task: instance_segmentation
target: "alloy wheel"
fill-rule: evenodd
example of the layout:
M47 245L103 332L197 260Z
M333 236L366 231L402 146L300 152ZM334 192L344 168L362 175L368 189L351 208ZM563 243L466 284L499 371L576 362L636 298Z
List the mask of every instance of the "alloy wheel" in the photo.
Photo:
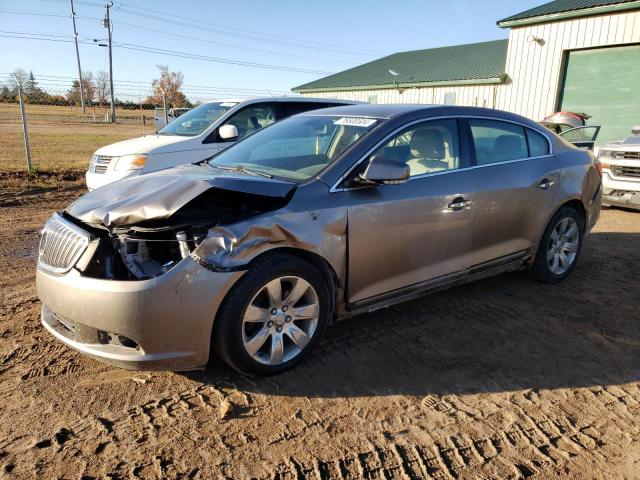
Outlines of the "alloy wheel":
M315 333L318 323L320 312L319 302L317 293L310 283L297 276L283 276L270 281L259 290L249 303L244 313L242 327L243 344L246 351L255 361L267 365L279 365L293 359L302 352Z
M578 225L575 220L569 217L565 217L560 220L553 229L549 239L549 243L546 255L547 264L552 273L556 275L562 275L572 266L575 261L578 251L580 238Z

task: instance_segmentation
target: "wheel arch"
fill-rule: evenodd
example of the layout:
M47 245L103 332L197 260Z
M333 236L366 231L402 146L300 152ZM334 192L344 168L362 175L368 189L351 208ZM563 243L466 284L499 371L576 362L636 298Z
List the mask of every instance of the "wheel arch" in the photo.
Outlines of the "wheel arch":
M563 208L568 207L573 209L578 212L580 216L583 223L582 225L583 233L586 228L587 220L587 212L581 200L577 199L568 199L558 207L550 218L552 218L557 212Z
M248 265L248 269L254 264L261 261L268 256L289 255L299 258L310 263L315 266L322 275L325 280L330 293L331 309L331 313L332 319L335 319L337 311L340 288L339 277L331 264L323 257L317 253L306 250L293 247L288 247L284 246L274 248L262 253L254 258Z

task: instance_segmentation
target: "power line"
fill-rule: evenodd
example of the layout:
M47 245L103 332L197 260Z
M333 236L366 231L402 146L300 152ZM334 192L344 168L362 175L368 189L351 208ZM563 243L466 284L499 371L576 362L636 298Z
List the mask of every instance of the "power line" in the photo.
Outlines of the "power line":
M275 70L302 73L325 75L331 74L331 72L277 65L248 62L220 57L214 57L185 52L174 51L141 45L118 42L114 44L119 48L148 53L152 53L175 57L241 66L271 70ZM0 37L11 38L16 38L29 40L52 41L68 43L73 41L64 38L69 36L54 34L44 34L25 32L18 32L0 31ZM80 41L79 43L91 44L93 42ZM55 37L53 38L43 38L45 37Z
M267 41L302 48L328 51L334 54L339 53L351 55L381 55L380 53L364 49L347 48L343 46L314 42L240 28L223 25L201 20L184 17L151 9L129 5L119 2L113 2L119 6L117 11L124 14L137 16L148 19L201 30L263 42ZM103 7L100 4L79 0L79 4L96 7ZM50 2L61 3L65 0L40 0Z
M281 57L284 56L309 60L341 64L345 64L347 60L325 58L292 53L237 45L230 43L217 41L194 36L171 32L171 36L235 49L245 51L277 56ZM168 32L163 30L140 26L119 20L116 22L119 27L134 31L145 31L166 37ZM0 10L0 13L33 16L44 16L60 18L69 18L69 16L42 12L7 10ZM75 18L79 20L94 21L100 21L101 19L94 17L81 16L76 14Z
M223 42L172 32L170 35L173 37L182 38L210 44L222 46L240 50L271 55L281 56L279 57L285 56L310 60L327 62L340 63L344 64L345 60L340 60L318 57L310 57L307 55L302 55L286 52L286 53L270 50L248 47L241 46ZM168 32L161 30L131 24L118 19L117 25L121 28L137 31L143 30L163 36L166 38Z

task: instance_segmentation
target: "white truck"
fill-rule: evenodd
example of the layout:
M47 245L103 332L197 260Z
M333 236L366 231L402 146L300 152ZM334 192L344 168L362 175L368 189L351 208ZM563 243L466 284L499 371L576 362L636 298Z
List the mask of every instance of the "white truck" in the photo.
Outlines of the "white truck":
M632 135L624 139L607 143L599 149L598 158L603 170L603 193L602 202L603 206L618 206L640 210L640 125L631 128Z

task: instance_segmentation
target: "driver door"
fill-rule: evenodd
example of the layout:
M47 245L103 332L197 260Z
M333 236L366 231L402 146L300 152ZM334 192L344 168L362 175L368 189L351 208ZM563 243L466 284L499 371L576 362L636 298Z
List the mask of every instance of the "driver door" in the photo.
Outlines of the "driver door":
M348 227L348 302L355 304L366 303L382 299L387 295L400 294L413 288L420 288L461 277L469 266L474 194L473 170L463 169L470 164L466 141L461 146L458 123L454 118L421 122L404 129L371 154L406 162L411 167L411 177L403 184L383 184L349 188ZM368 159L361 165L366 167Z

